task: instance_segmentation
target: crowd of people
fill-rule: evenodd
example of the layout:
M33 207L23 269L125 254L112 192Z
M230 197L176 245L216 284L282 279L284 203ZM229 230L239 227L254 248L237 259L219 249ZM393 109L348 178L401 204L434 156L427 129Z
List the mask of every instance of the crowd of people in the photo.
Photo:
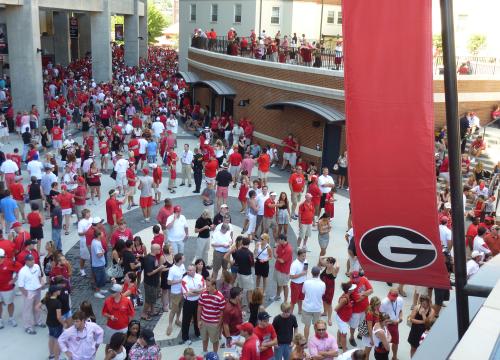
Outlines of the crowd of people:
M376 359L398 359L399 329L403 320L404 284L389 288L385 294L375 294L357 258L351 223L345 237L348 260L340 295L334 292L341 265L335 257L328 255L337 189L347 187L347 153L342 154L332 170L301 159L299 139L290 133L280 144L262 146L252 138L254 128L250 119L234 120L228 113L211 118L209 109L191 101L187 85L176 75L177 53L152 47L138 69L123 65L123 48L115 46L113 50L113 82L97 84L92 78L90 58L76 60L66 68L50 64L44 71L47 118L41 127L37 108L13 118L24 147L1 157L0 208L2 216L0 239L0 315L5 304L8 314L8 326L15 327L14 297L17 290L23 298L22 324L27 334L36 335L38 328L48 327L50 359L93 359L100 344L106 344L105 359L161 359L161 352L152 331L143 326L164 312L168 313L167 336L178 326L185 348L183 360L198 359L191 347L190 327L201 340L206 360L217 360L219 348L225 347L228 356L245 360L292 359L368 359L372 350ZM448 290L416 287L411 312L405 319L411 328L408 340L412 356L423 340L449 295ZM477 270L489 254L488 243L493 235L498 246L498 228L485 217L467 232L473 251L468 266ZM200 195L201 212L192 230L176 198L165 197L166 192L175 193L179 186L193 187L193 193ZM102 302L100 313L106 324L100 325L89 301L71 303L72 282L76 276L87 277L95 298ZM123 208L141 207L144 224L152 224L151 240L135 236L123 216ZM78 272L63 254L63 245L73 229L72 215L76 215L80 257ZM449 199L445 197L439 214L441 239L445 250L451 251ZM101 202L101 177L109 176L116 182L105 199L106 219L94 215L88 206ZM288 176L289 191L274 192L268 175L274 166ZM244 224L235 224L232 217L239 209L229 209L229 187L237 188ZM193 149L176 137L181 126L199 136L198 146ZM194 231L197 250L192 263L186 263L185 244ZM321 250L318 261L308 261L308 247L314 237ZM290 243L290 224L296 220L299 229L296 251ZM281 313L272 319L264 305L279 301ZM81 144L72 133L76 128L82 132ZM45 323L40 316L43 307L47 313ZM154 215L153 204L163 204ZM304 325L303 332L298 332L298 320ZM181 169L182 179L177 181L177 169ZM45 221L50 219L50 237ZM485 191L479 182L477 192ZM169 179L164 184L164 171ZM453 271L450 258L448 270Z

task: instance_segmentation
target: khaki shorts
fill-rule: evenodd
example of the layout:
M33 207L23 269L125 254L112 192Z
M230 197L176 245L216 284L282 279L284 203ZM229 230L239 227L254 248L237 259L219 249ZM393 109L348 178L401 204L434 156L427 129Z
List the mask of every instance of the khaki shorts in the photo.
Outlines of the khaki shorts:
M14 289L7 291L0 291L0 303L7 305L13 304L14 300ZM0 306L2 306L1 304Z
M269 229L273 228L277 228L277 224L276 217L272 216L274 217L270 218L264 217L263 219L263 223L264 231L266 231Z
M309 326L315 323L319 320L321 316L321 312L309 312L302 310L302 316L301 318L302 322L305 326Z
M303 238L307 237L311 237L311 234L312 224L300 224L299 227L299 238L303 239Z
M253 274L247 275L238 274L237 276L237 280L238 286L244 290L253 290L255 287L254 279Z
M269 172L263 172L259 170L258 173L258 177L263 180L266 181L267 181Z
M292 204L296 204L300 203L302 196L302 192L291 192L291 200Z
M227 269L228 263L224 258L225 253L224 253L214 250L213 253L213 270L214 272L218 272L221 268L222 267L223 269Z
M211 343L215 343L219 342L220 334L221 333L220 328L218 324L210 323L203 322L203 325L200 330L200 334L203 341L211 340L210 341Z
M289 282L289 274L281 273L283 272L277 271L275 268L274 273L274 279L276 282L278 286L287 286Z
M134 186L128 186L127 191L127 196L134 196L136 193L136 187Z
M172 312L177 313L182 309L183 299L183 298L182 294L170 294L170 298L171 310Z

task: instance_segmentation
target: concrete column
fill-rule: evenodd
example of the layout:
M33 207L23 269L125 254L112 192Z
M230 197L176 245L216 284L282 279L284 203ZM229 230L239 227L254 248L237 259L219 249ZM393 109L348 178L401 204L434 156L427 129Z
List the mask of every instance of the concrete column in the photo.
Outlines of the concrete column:
M87 52L91 52L91 25L90 18L89 14L78 14L79 28L79 58L83 58Z
M110 43L111 41L111 33L110 29L111 25L110 14L110 5L109 0L102 0L103 8L102 12L91 13L90 17L91 29L91 35L92 68L93 79L97 82L109 82L112 78L112 60Z
M139 25L138 4L138 0L134 0L134 15L124 15L124 61L127 66L139 66Z
M23 6L8 6L4 9L6 22L8 31L10 73L12 86L13 105L15 111L29 111L32 104L36 105L43 118L44 106L41 55L37 50L41 47L39 15L38 0L27 1Z
M70 53L70 45L69 22L69 14L66 12L53 12L54 39L54 48L55 62L60 64L63 66L67 66L69 63L71 58Z
M142 59L147 57L148 42L148 14L147 10L148 6L148 0L143 0L144 6L144 15L143 17L139 17L139 37L142 38L139 42L139 55Z

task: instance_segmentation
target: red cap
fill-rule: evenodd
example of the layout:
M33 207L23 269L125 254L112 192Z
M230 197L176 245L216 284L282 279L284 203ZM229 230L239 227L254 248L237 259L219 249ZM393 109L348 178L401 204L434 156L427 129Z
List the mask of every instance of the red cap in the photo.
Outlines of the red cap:
M149 174L149 172L148 168L143 168L142 170L144 174L147 174L145 175Z
M67 186L68 185L65 184L61 185L61 190L67 190Z
M11 229L13 229L17 227L21 227L23 225L19 222L18 221L14 222L11 226Z
M177 205L175 207L174 205L173 211L176 212L181 212L181 206Z
M80 176L79 178L78 176L78 183L82 183L81 184L85 183L85 179L84 178Z
M237 325L237 329L241 331L244 331L251 334L253 333L254 327L250 322L247 322Z
M355 271L351 272L351 278L359 278L359 273L358 271Z

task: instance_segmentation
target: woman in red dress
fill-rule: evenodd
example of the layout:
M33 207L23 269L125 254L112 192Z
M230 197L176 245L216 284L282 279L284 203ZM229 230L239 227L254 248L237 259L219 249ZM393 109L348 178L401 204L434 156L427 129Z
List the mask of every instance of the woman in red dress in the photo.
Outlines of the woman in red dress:
M325 311L327 315L328 321L328 325L332 327L332 303L334 295L335 284L335 280L337 275L339 271L339 267L337 263L335 258L331 257L320 257L319 262L319 266L325 267L320 275L320 279L325 283L326 287L325 293L322 298Z

